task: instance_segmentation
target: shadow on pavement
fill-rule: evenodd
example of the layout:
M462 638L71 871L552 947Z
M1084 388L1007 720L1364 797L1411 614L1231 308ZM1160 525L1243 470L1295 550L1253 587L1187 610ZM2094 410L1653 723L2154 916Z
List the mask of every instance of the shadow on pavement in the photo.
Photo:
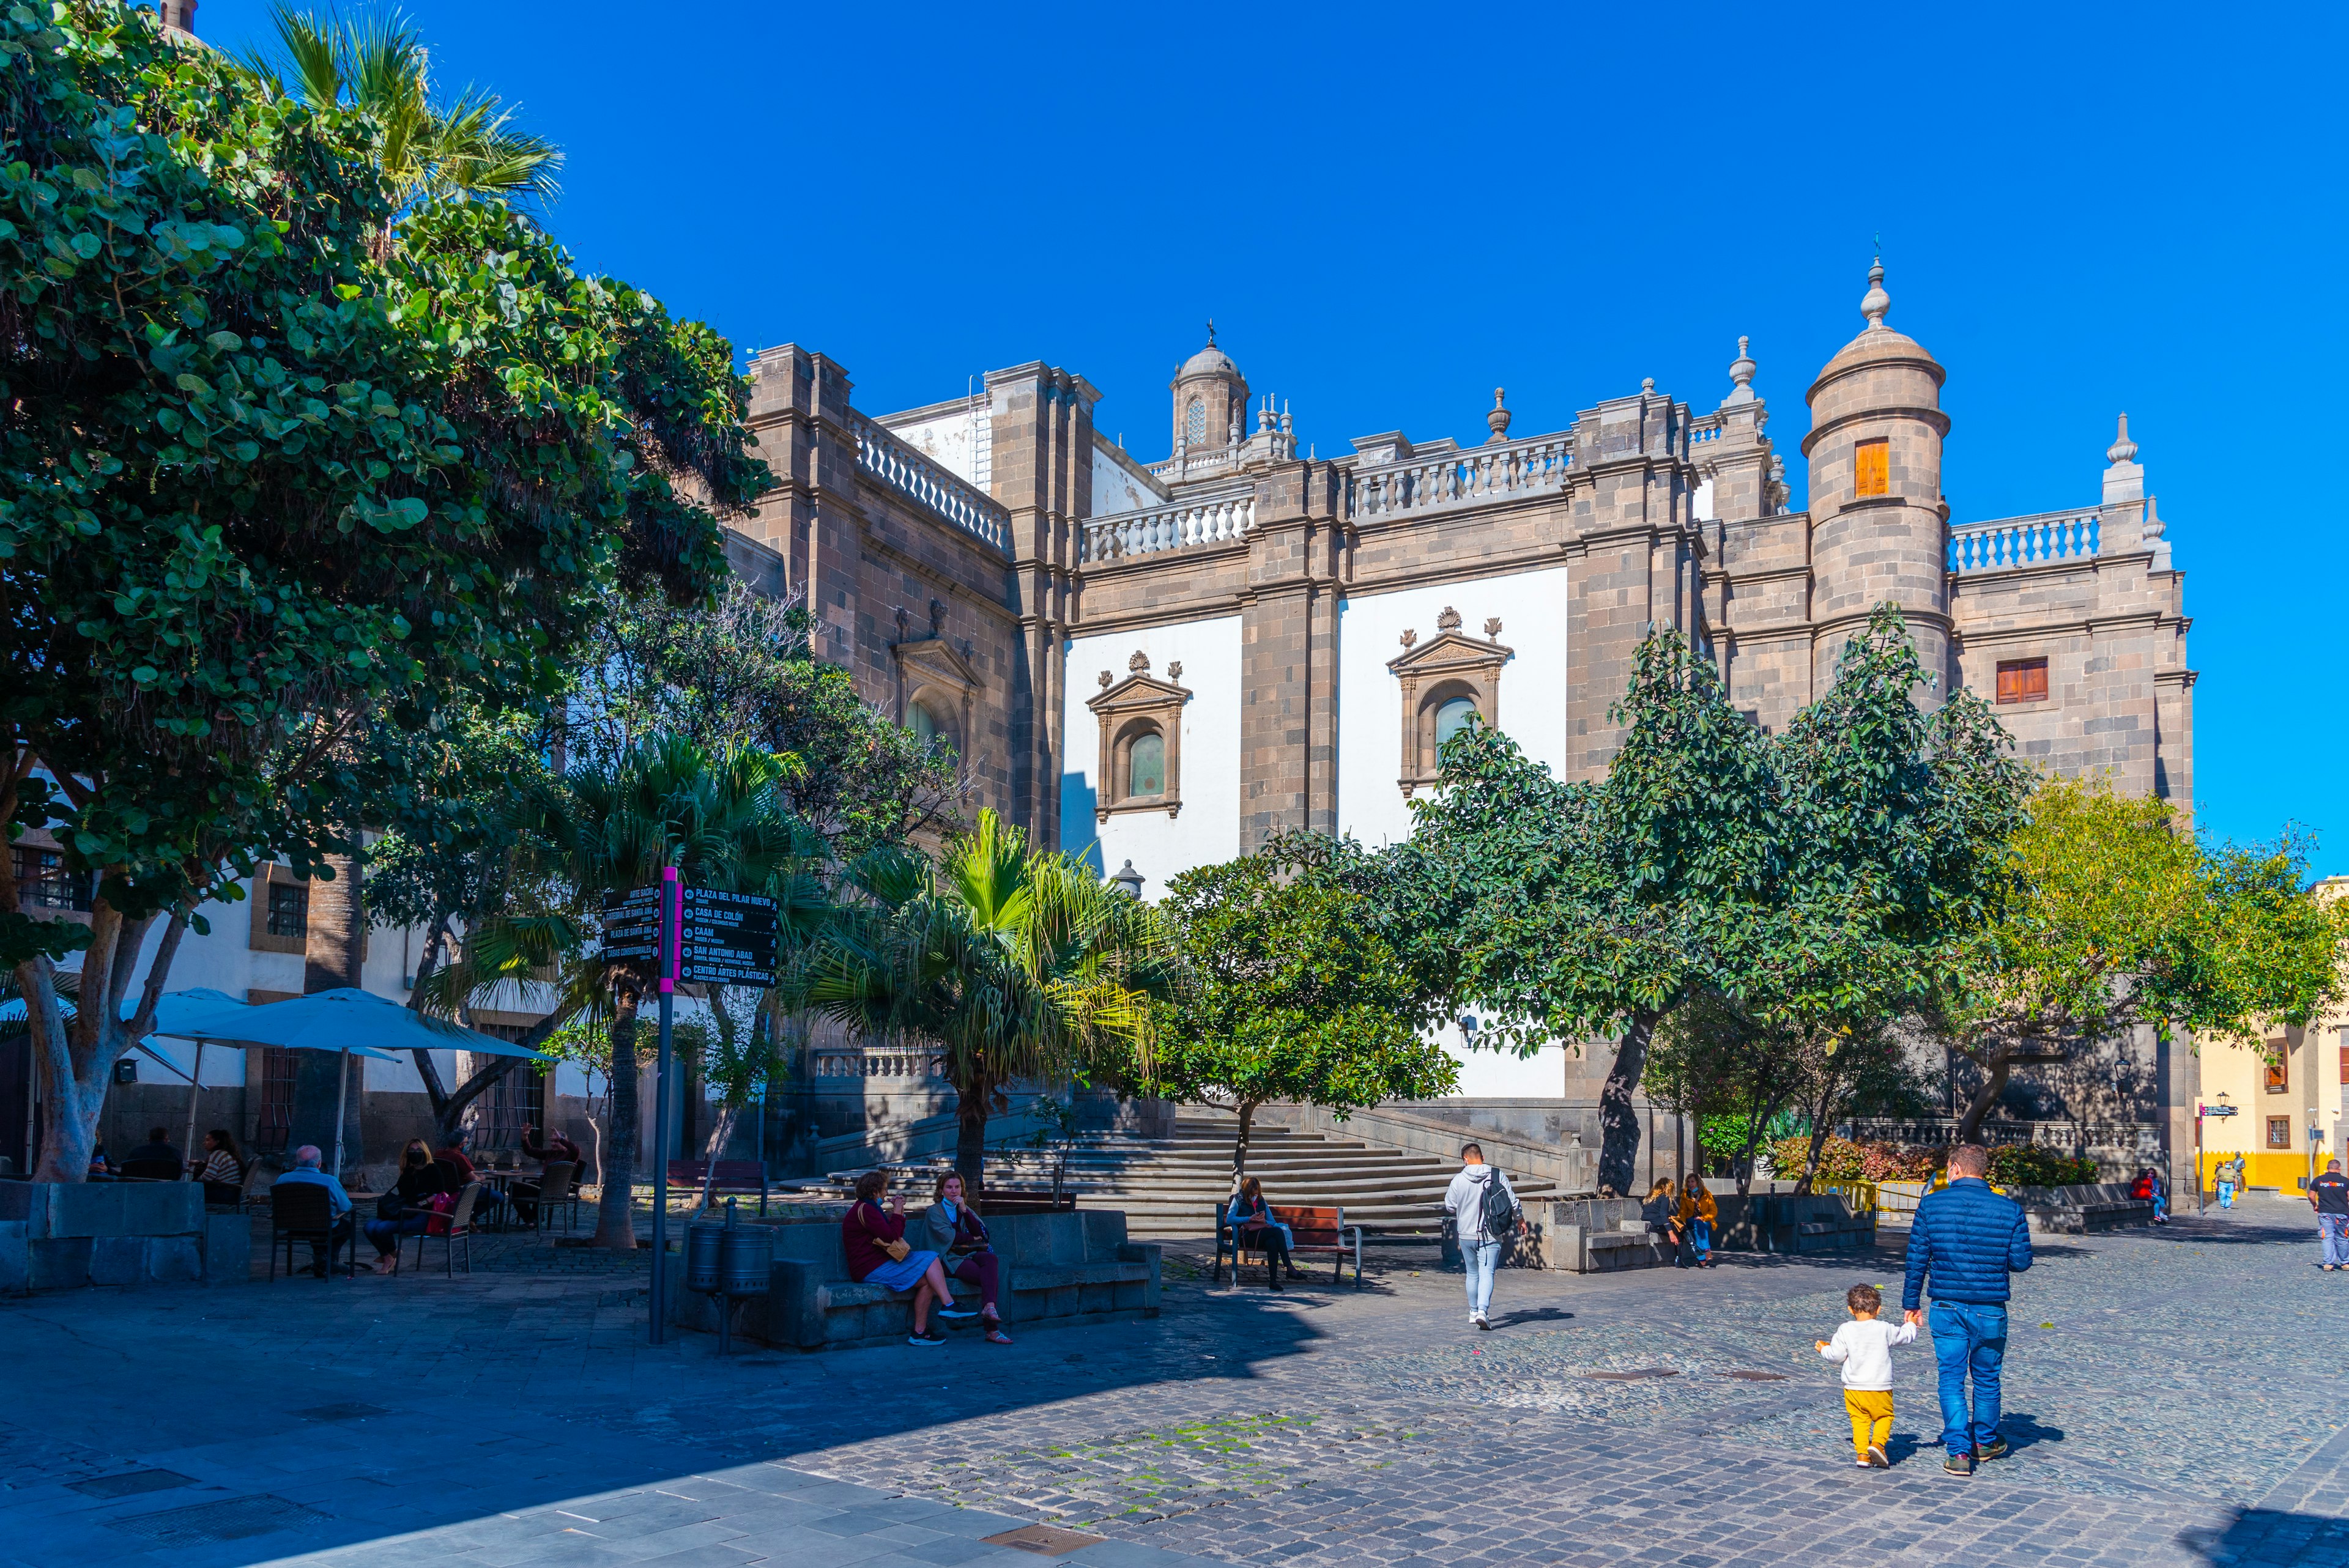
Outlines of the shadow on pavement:
M2063 1429L2042 1425L2030 1413L2009 1408L2003 1411L1997 1433L2005 1439L2012 1451L2019 1451L2042 1442L2061 1443L2066 1435Z
M2240 1511L2223 1530L2189 1529L2178 1535L2178 1543L2210 1564L2234 1564L2240 1568L2343 1568L2349 1563L2349 1520L2257 1508Z

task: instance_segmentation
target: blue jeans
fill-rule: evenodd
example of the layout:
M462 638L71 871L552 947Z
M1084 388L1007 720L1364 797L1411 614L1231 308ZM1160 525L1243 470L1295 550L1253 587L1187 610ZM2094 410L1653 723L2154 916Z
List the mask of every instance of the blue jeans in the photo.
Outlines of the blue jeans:
M1996 1438L2001 1408L2002 1358L2007 1338L2007 1308L2002 1305L1935 1301L1928 1316L1939 1368L1939 1391L1944 1426L1943 1441L1951 1455L1968 1454ZM1967 1387L1969 1373L1973 1382L1970 1420Z
M2323 1252L2323 1263L2329 1267L2349 1266L2349 1216L2320 1213L2317 1217Z
M2220 1205L2224 1209L2231 1209L2235 1188L2232 1181L2222 1180L2217 1182L2217 1191Z
M1473 1311L1480 1315L1487 1313L1493 1290L1495 1272L1502 1246L1499 1241L1489 1241L1462 1243L1462 1251L1466 1276L1466 1290Z

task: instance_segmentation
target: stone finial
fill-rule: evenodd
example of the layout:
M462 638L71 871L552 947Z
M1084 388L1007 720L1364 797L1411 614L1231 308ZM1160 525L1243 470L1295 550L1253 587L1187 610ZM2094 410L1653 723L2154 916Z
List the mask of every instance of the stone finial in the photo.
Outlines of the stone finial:
M1167 670L1168 680L1179 681L1183 673L1183 664L1179 661L1170 662Z
M1284 435L1293 435L1293 423L1288 400L1284 398L1281 403L1280 428Z
M1642 397L1654 395L1655 382L1652 377L1642 378L1641 388Z
M1244 421L1242 407L1236 403L1232 407L1231 418L1228 431L1228 445L1236 447L1240 445L1244 438Z
M1102 689L1106 690L1112 685L1113 677L1112 672L1108 670L1103 670L1099 673L1098 681Z
M1406 629L1401 634L1400 641L1402 647L1407 651L1416 645L1418 634L1415 630Z
M1504 443L1514 415L1504 407L1505 388L1495 387L1494 394L1494 407L1485 417L1491 433L1487 444Z
M1145 673L1151 668L1151 662L1146 653L1137 649L1131 656L1128 662L1129 672L1139 675Z
M1272 433L1276 427L1276 417L1272 409L1273 399L1270 394L1266 394L1258 412L1257 428L1259 434Z
M1882 327L1890 303L1889 294L1883 287L1885 273L1879 255L1875 260L1868 273L1869 288L1860 304L1862 311L1870 329Z
M2119 414L2116 439L2107 449L2108 461L2114 465L2133 461L2137 455L2138 449L2129 437L2126 411Z
M1499 617L1490 617L1483 625L1489 641L1497 642L1497 638L1503 628L1503 623Z
M2158 516L2158 499L2148 496L2146 500L2141 530L2142 537L2149 542L2162 540L2166 531L2166 522Z
M1739 348L1738 356L1728 370L1733 384L1732 392L1725 400L1724 406L1740 405L1757 400L1750 384L1759 366L1748 352L1750 338L1742 335L1738 339Z
M1462 624L1462 617L1455 608L1446 605L1439 615L1437 624L1441 632L1457 632Z
M927 606L931 628L931 635L935 637L942 636L944 620L948 607L943 600L933 597Z
M910 620L910 614L903 605L895 607L894 617L899 642L906 641Z

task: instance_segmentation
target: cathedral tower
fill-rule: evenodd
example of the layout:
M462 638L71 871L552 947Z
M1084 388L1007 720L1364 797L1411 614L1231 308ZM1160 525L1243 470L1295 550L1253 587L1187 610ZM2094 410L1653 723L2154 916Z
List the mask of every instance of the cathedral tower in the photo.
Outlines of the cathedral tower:
M1950 423L1937 403L1945 371L1923 346L1883 323L1889 305L1879 257L1860 307L1868 325L1826 364L1806 395L1814 424L1801 449L1808 462L1813 571L1813 690L1822 695L1831 683L1840 649L1878 604L1889 601L1900 606L1934 688L1920 699L1937 705L1952 686L1946 503L1940 488L1942 446Z
M1213 321L1209 321L1207 345L1183 364L1171 385L1173 421L1172 449L1196 451L1222 449L1243 438L1249 387L1232 360L1216 346Z

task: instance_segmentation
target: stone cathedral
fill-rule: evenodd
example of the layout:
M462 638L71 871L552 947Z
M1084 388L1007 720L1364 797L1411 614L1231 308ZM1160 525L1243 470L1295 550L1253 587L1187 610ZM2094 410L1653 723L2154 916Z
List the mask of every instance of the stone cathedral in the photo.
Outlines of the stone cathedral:
M1409 832L1409 799L1434 780L1436 746L1473 711L1565 778L1601 773L1617 740L1606 717L1651 623L1678 626L1717 660L1734 702L1765 729L1781 726L1828 683L1842 643L1880 602L1899 603L1930 671L1985 696L2032 763L2192 805L2192 708L2181 579L2123 416L2095 492L2028 517L1956 518L1942 495L1944 366L1894 326L1879 263L1859 304L1865 326L1811 381L1798 458L1807 465L1808 511L1790 511L1785 463L1742 338L1724 397L1705 411L1644 383L1551 430L1524 434L1498 391L1481 442L1378 431L1328 459L1299 452L1289 410L1261 396L1211 337L1172 375L1167 457L1143 462L1094 429L1098 390L1080 374L1037 361L988 373L974 394L895 413L861 410L843 365L794 345L753 357L752 425L778 482L731 543L737 568L759 585L806 595L822 655L851 667L864 696L905 724L954 744L976 800L1154 893L1179 871L1239 855L1283 827L1350 833L1371 846ZM1526 1062L1463 1051L1463 1094L1557 1133L1580 1128L1606 1063L1557 1048ZM2148 1062L2133 1147L2191 1098L2170 1063Z

